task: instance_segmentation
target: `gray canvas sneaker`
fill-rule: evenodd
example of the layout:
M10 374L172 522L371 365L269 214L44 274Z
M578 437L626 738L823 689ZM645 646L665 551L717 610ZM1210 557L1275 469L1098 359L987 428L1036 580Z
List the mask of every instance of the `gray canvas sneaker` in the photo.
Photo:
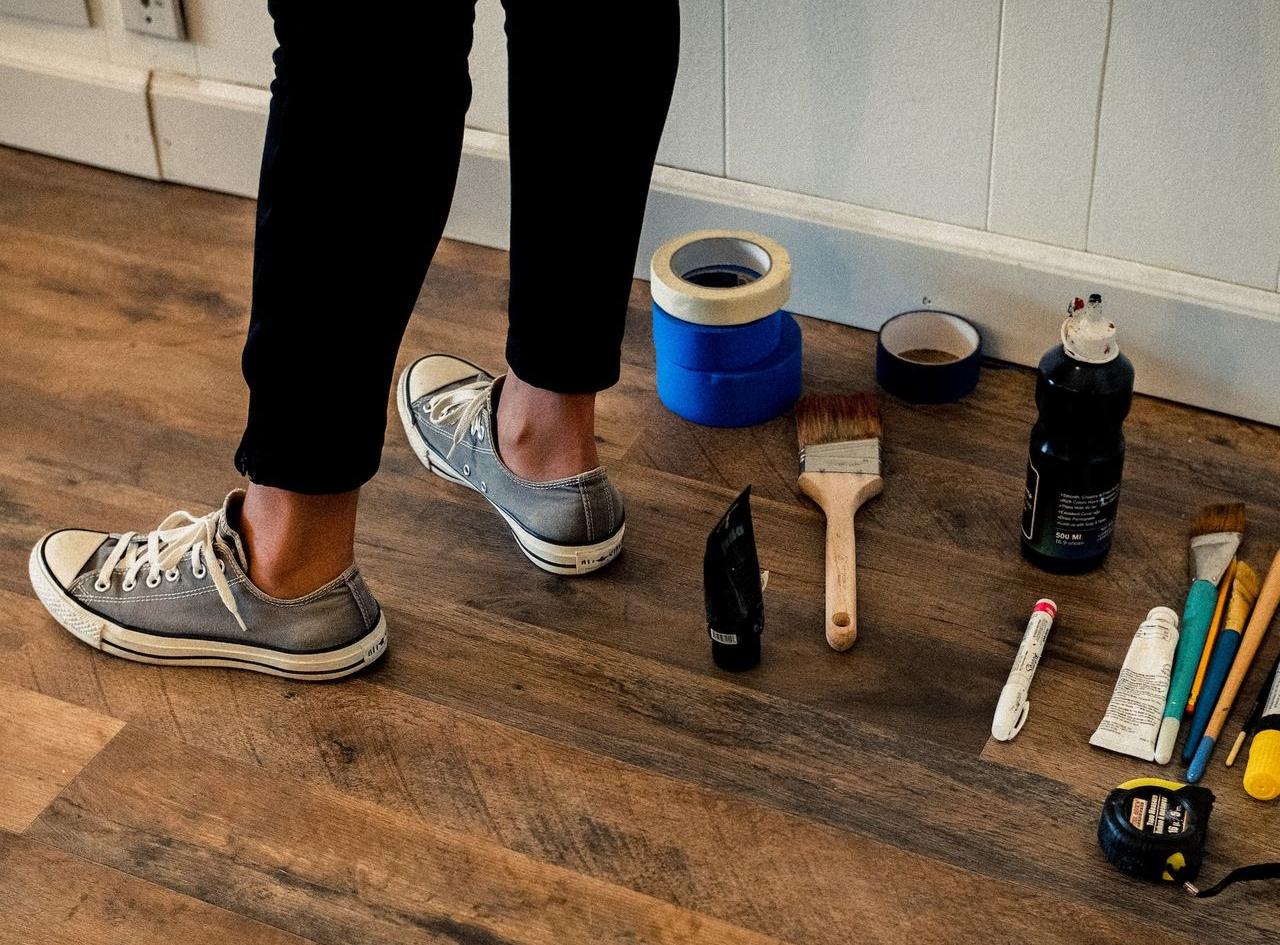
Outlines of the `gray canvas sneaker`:
M295 600L277 600L260 591L246 575L247 556L227 513L236 518L243 491L231 492L221 509L199 518L179 510L148 534L111 534L70 528L46 534L34 547L29 558L29 576L37 595L54 619L79 639L98 650L135 661L162 665L211 666L252 670L302 680L324 680L345 677L376 661L386 649L386 620L355 565L316 591Z
M561 575L583 575L611 563L621 549L624 532L624 505L602 466L572 477L546 482L534 482L519 477L507 467L497 452L495 418L503 381L462 359L435 353L419 359L404 370L398 384L397 405L408 440L421 462L437 476L480 492L505 520L523 553L542 570Z

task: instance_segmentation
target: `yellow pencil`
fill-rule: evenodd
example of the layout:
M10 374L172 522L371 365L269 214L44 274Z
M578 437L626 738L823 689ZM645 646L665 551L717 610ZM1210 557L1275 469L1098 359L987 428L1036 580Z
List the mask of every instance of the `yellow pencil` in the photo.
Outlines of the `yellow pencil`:
M1190 713L1194 710L1213 649L1214 642L1219 631L1224 614L1225 604L1230 597L1230 593L1238 565L1238 559L1233 558L1219 587L1219 592L1211 624L1187 704L1186 711Z

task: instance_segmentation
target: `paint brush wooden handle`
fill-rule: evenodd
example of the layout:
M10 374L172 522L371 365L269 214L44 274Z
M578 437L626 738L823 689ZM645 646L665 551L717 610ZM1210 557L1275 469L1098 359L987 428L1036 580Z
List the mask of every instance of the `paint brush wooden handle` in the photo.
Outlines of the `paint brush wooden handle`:
M1280 550L1275 555L1239 644L1239 648L1205 731L1196 748L1187 772L1187 781L1195 783L1202 777L1209 763L1219 737L1246 676L1280 602Z
M1250 619L1244 632L1233 664L1218 700L1206 731L1206 736L1217 739L1229 715L1236 696L1244 681L1280 602L1280 550L1275 555L1256 602Z
M852 646L857 636L856 559L854 517L860 505L881 492L884 483L880 476L845 473L818 473L804 472L799 477L800 489L823 510L826 518L826 612L825 616L826 638L832 648L842 652Z

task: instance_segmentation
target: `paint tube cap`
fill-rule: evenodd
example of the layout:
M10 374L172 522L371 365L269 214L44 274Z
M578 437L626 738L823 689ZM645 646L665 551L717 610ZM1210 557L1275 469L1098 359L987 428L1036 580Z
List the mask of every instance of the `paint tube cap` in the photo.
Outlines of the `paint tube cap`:
M1246 792L1255 799L1267 801L1280 796L1280 730L1265 729L1257 732L1250 745L1248 763L1243 782Z
M1026 685L1006 684L1002 690L993 719L991 732L993 737L1000 741L1011 741L1021 730L1029 713L1029 704Z

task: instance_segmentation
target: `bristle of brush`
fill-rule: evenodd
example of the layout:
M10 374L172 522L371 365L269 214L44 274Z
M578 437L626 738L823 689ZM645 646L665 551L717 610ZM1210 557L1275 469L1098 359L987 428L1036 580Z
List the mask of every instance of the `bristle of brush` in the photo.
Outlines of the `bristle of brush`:
M879 439L882 431L879 410L879 397L874 391L853 394L831 395L806 395L800 398L795 409L798 443L801 448L821 444L874 439Z
M1241 503L1229 503L1206 506L1202 508L1193 523L1190 534L1195 536L1219 533L1244 533L1246 520L1245 505Z
M1242 597L1250 607L1256 601L1260 587L1260 580L1255 570L1244 561L1240 561L1236 571L1232 591L1233 595Z

